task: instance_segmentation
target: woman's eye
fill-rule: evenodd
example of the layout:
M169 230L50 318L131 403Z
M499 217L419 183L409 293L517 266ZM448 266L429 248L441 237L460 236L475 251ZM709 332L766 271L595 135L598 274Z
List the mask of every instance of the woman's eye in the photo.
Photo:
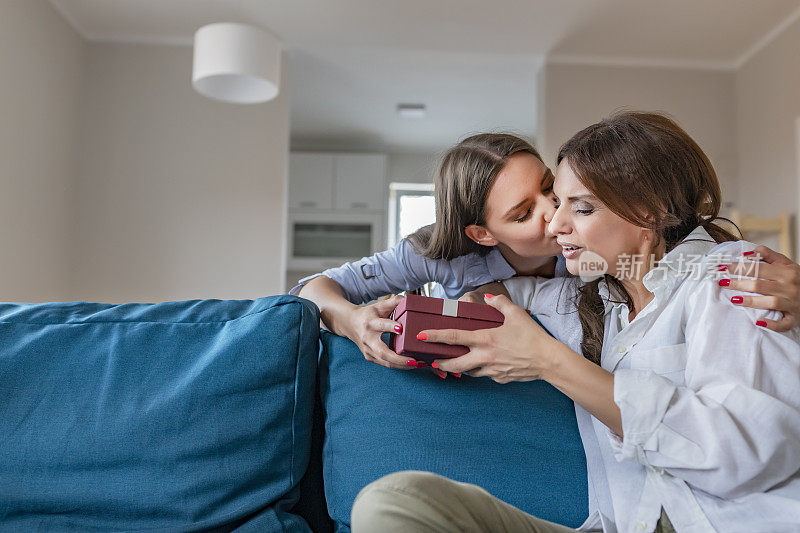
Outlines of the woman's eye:
M593 209L576 209L575 212L582 215L588 215L592 213L593 211Z
M515 220L515 221L520 223L523 222L528 219L531 214L532 211L531 208L527 208L529 209L525 212L525 214Z

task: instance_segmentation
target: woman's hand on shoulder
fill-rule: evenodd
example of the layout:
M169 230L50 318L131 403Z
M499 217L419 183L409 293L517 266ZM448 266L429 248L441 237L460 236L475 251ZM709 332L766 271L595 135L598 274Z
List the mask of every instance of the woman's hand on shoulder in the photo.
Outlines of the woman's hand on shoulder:
M783 318L779 320L764 320L764 327L779 332L787 331L800 324L800 266L782 254L762 245L757 248L740 262L724 265L730 275L730 289L752 293L752 296L747 295L733 301L734 304L753 308L775 310L783 313ZM757 279L736 279L738 275L755 276ZM760 258L759 262L754 262L749 258Z
M390 368L409 370L420 367L416 364L410 366L408 362L414 360L397 354L384 343L380 336L385 332L398 333L402 331L400 324L389 317L402 298L399 294L357 308L350 312L345 327L345 335L356 343L366 360Z

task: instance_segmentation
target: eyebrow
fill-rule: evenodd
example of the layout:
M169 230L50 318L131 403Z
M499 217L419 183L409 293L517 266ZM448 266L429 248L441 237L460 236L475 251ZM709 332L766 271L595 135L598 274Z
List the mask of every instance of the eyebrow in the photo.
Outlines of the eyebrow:
M505 213L504 217L507 218L515 211L524 205L529 199L524 199L511 208ZM548 179L548 177L552 177L554 180L554 176L548 167L542 178L541 183L544 184Z
M567 200L571 202L583 200L594 200L596 199L593 195L589 194L585 194L587 195L582 195L578 196L568 197Z
M511 208L505 213L504 218L508 218L517 210L522 207L525 203L529 201L530 200L526 198L521 201L517 204Z

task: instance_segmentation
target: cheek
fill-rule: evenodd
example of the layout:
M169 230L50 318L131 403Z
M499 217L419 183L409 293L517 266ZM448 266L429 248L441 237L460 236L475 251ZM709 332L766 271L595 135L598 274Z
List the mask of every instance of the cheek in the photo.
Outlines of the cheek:
M548 224L541 215L538 214L532 218L526 226L524 233L525 233L524 238L529 241L537 241L540 243L551 236L547 230Z
M637 257L640 253L638 236L627 230L630 228L615 225L606 230L604 238L603 250L602 254L608 263L611 271L613 272L622 258L627 263L643 261L643 258Z
M602 215L598 216L581 216L579 215L574 218L574 231L579 235L579 239L587 249L591 250L601 255L607 259L611 258L606 256L615 256L627 248L627 234L620 231L620 227L603 219Z
M548 211L542 210L538 210L533 216L530 221L530 225L539 235L543 237L548 234L548 230L549 222L544 218Z

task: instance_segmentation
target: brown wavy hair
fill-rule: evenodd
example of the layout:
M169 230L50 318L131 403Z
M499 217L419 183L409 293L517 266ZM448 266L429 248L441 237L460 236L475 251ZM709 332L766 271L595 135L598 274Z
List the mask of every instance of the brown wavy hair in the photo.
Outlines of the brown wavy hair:
M418 253L426 258L450 260L471 253L485 255L493 248L476 243L465 234L465 228L470 225L484 225L486 216L486 199L496 178L511 156L520 153L528 153L541 160L539 153L529 142L517 136L505 133L483 133L468 137L447 151L441 159L435 177L436 223L420 229L407 238Z
M721 207L721 190L716 173L707 156L697 144L674 120L661 113L628 111L617 113L578 132L561 147L557 159L559 164L565 159L582 184L614 213L636 226L651 229L656 237L655 245L665 244L668 253L698 226L703 226L716 243L739 239L717 224ZM581 285L575 302L583 330L582 352L585 357L599 364L604 333L604 303L597 289L601 279ZM633 309L632 300L620 282L610 275L605 275L611 297Z

